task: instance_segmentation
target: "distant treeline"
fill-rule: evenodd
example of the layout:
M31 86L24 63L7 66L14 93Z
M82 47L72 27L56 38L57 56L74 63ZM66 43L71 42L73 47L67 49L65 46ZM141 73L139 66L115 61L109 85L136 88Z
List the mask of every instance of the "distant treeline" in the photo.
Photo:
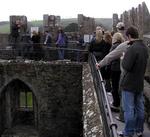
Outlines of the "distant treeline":
M105 29L111 30L112 26L112 19L110 18L95 18L96 25L100 25L104 26ZM0 24L0 33L10 33L10 26L9 21L1 21ZM70 18L68 19L61 19L61 24L63 27L67 27L68 25L73 23L74 25L74 27L76 27L75 24L77 24L77 18ZM43 21L41 20L36 20L34 21L28 21L28 25L29 27L32 26L42 27L43 25Z

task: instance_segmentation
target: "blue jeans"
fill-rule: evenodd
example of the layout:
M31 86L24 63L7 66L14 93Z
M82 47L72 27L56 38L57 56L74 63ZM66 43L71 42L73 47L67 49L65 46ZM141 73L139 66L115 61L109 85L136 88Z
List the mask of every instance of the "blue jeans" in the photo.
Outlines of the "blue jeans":
M47 47L51 47L51 43L47 43L46 45Z
M59 60L64 60L64 49L60 49L62 48L58 49L58 56Z
M125 126L124 129L123 134L127 136L134 135L134 132L138 133L142 132L143 134L144 128L143 129L144 121L144 101L143 94L142 92L138 94L133 92L126 91L122 91L122 102L124 113L125 122Z
M80 62L80 51L77 51L76 54L77 55L76 60L78 62Z

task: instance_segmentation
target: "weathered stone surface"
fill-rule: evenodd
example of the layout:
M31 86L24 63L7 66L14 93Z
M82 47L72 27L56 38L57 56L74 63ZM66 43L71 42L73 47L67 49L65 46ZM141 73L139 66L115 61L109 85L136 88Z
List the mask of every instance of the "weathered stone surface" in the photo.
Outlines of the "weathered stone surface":
M79 31L82 35L85 34L92 34L95 30L95 22L94 18L83 16L85 15L79 14L78 15L78 21Z
M13 81L18 80L22 82L31 89L37 102L37 114L38 114L36 127L39 133L39 137L66 137L71 136L73 137L82 136L83 127L82 114L82 65L77 63L65 62L29 62L31 63L23 62L11 62L5 61L7 62L0 63L1 65L0 69L1 69L0 77L2 81L0 87L0 94L3 94L5 87L13 82ZM3 112L4 115L4 110L0 110L0 134L5 129L1 128L3 125L1 118ZM11 113L8 110L6 116ZM1 97L0 102L3 102L3 99ZM9 118L11 119L11 114Z
M25 16L18 16L12 15L14 16L10 16L10 32L12 32L12 25L16 22L14 21L19 20L21 24L20 30L20 34L28 33L27 32L27 17Z
M118 14L113 14L113 24L112 25L114 33L115 32L117 31L116 26L119 21Z
M150 91L149 93L150 89L150 55L148 59L147 67L145 75L146 82L145 80L144 85L144 89L145 103L145 114L147 124L148 122L149 129L150 127ZM149 35L144 35L144 40L145 44L148 46L149 56L150 54L150 46L149 48L150 43L150 39Z
M61 21L61 17L59 16L45 14L43 16L43 30L45 31L49 31L51 33L52 37L52 39L56 40L58 28L59 27L61 26L60 21Z
M81 64L73 62L58 61L54 62L49 62L39 61L41 62L29 61L22 62L16 61L2 61L1 59L0 64L0 96L0 135L5 130L5 133L3 133L3 137L12 135L20 137L69 137L76 137L83 136L88 137L92 136L99 137L103 137L102 129L103 129L100 117L100 114L95 93L93 82L89 65L86 63ZM33 92L36 103L34 110L35 118L35 128L33 127L29 128L32 130L27 131L29 126L16 126L11 128L12 123L11 122L11 116L15 116L15 113L13 113L9 110L5 112L2 108L4 108L4 91L7 92L7 96L10 97L7 105L9 108L9 101L14 102L11 106L15 106L15 102L11 100L11 98L17 99L18 90L12 88L14 84L12 85L10 84L16 81L20 82L18 84L25 83L23 89L31 90ZM10 127L7 131L3 128L3 122L2 118L6 119L9 114L10 120L7 120ZM15 110L12 111L15 112Z
M84 137L103 137L103 133L102 128L103 130L102 121L100 115L100 111L98 106L97 99L94 86L93 83L93 79L92 77L90 68L88 64L84 64L83 67L83 74L82 78L83 86L83 110L84 126Z
M121 14L121 19L119 19L123 22L124 22L126 30L129 26L133 25L136 26L139 32L140 38L142 38L145 33L149 32L150 28L150 16L149 11L144 1L143 3L138 5L137 8L133 8L130 10L123 12L122 16Z
M145 81L144 84L144 90L145 104L145 115L146 121L150 129L150 91L149 93L150 89L150 84Z

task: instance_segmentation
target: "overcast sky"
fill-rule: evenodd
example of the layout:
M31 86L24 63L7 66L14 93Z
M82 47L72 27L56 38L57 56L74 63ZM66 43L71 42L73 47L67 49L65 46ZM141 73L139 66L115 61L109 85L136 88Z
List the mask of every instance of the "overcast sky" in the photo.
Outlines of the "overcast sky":
M42 20L43 18L43 14L56 15L60 15L62 19L63 18L77 18L77 14L83 14L86 16L98 18L111 18L113 13L117 13L120 15L123 11L131 9L132 7L136 7L144 1L144 0L1 0L0 15L0 21L8 21L10 15L26 15L28 20ZM145 0L146 5L150 11L150 0Z

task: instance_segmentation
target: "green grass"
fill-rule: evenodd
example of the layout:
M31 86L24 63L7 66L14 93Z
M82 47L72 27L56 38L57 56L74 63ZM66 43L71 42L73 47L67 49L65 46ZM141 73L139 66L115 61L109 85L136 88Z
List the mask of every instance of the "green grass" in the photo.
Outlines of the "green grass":
M33 97L32 97L32 92L20 92L20 107L27 107L28 108L28 107L33 107ZM27 102L26 102L26 99L27 99ZM27 97L27 98L26 98Z
M37 20L29 22L32 26L39 26L43 25L43 21L41 20Z
M26 107L26 101L25 96L25 92L20 92L20 107Z
M27 95L27 106L29 107L33 107L33 103L32 92L28 92Z
M0 25L0 33L10 33L10 25L8 24L2 24L4 25Z

